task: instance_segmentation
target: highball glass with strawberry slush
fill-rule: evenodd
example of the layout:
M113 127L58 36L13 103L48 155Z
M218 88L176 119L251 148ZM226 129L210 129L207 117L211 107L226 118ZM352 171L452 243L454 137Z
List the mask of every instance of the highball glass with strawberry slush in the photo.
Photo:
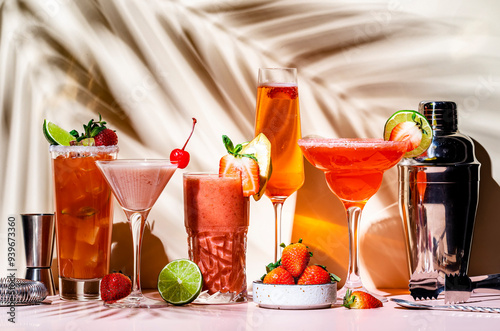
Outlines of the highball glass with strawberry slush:
M113 216L113 208L111 191L104 178L96 166L95 161L116 159L118 151L118 146L69 146L53 145L49 149L52 157L55 203L57 252L59 279L59 291L61 298L68 300L99 300L99 282L109 271L110 252Z
M249 199L243 196L241 177L220 176L216 174L196 173L185 173L183 177L184 193L185 227L188 234L189 254L191 260L197 263L203 275L204 285L201 296L196 300L205 303L224 303L243 302L247 301L246 266L246 251L247 233L249 222Z

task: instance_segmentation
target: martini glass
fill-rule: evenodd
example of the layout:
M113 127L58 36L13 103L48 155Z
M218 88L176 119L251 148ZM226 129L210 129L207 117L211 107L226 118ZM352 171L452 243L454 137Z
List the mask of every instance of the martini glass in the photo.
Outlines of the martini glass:
M132 284L132 290L129 296L113 303L105 303L104 306L115 308L148 308L165 307L167 304L163 301L158 301L147 298L142 294L140 280L140 262L143 230L148 214L177 168L177 163L172 163L168 160L112 160L110 161L96 161L97 166L103 174L118 202L126 214L132 233L134 256L134 268Z
M296 142L301 136L297 74L296 68L259 68L255 128L255 134L264 133L271 143L272 174L267 183L265 195L269 197L273 205L275 213L275 262L281 258L281 230L282 208L286 199L301 187L304 181L303 156Z
M358 234L358 227L363 209L366 203L378 190L382 182L384 172L398 163L406 151L406 142L385 141L380 139L339 139L307 138L298 140L299 145L307 160L314 166L324 172L327 183L330 189L343 203L346 211L349 235L349 264L347 276L344 286L338 293L338 298L343 298L347 290L354 291L358 290L370 292L363 286L359 271L358 250L359 239Z

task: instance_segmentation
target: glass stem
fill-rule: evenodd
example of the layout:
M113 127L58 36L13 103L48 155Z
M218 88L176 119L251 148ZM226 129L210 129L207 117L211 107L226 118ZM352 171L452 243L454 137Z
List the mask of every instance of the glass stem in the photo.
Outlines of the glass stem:
M347 209L347 216L349 236L349 264L347 276L346 281L344 286L349 289L361 288L362 286L361 278L359 274L358 259L358 246L359 242L358 237L358 228L361 217L362 212L362 208L358 206L352 206Z
M142 237L146 218L149 212L150 211L144 211L140 212L136 212L130 213L129 217L129 222L132 235L134 263L133 268L132 290L129 298L140 299L144 296L143 295L141 289L140 275L141 259Z
M272 201L275 213L275 253L274 258L276 263L281 257L282 247L281 249L280 245L282 242L281 236L282 224L282 210L285 199L273 199Z

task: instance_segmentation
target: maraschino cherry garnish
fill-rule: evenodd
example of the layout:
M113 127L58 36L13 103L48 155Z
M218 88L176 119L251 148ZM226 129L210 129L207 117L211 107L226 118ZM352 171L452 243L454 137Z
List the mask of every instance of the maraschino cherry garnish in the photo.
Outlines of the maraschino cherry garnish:
M183 149L174 149L170 154L170 161L175 162L177 162L178 166L178 168L182 169L186 168L190 160L190 155L186 150L185 152L185 148L192 135L194 131L195 123L196 125L197 121L195 118L192 118L193 122L192 130L190 135L182 148Z

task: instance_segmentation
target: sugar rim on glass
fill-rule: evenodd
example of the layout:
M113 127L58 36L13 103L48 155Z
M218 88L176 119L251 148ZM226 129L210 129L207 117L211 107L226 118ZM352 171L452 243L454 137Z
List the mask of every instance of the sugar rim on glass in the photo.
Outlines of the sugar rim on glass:
M72 146L54 145L50 145L49 152L53 152L59 155L64 155L71 152L75 153L88 155L89 154L105 154L114 153L119 151L118 145L106 146Z
M396 141L387 141L380 138L323 138L315 137L307 138L298 139L298 145L306 147L340 147L363 148L378 148L397 147L402 145L403 143L406 144L406 142Z

